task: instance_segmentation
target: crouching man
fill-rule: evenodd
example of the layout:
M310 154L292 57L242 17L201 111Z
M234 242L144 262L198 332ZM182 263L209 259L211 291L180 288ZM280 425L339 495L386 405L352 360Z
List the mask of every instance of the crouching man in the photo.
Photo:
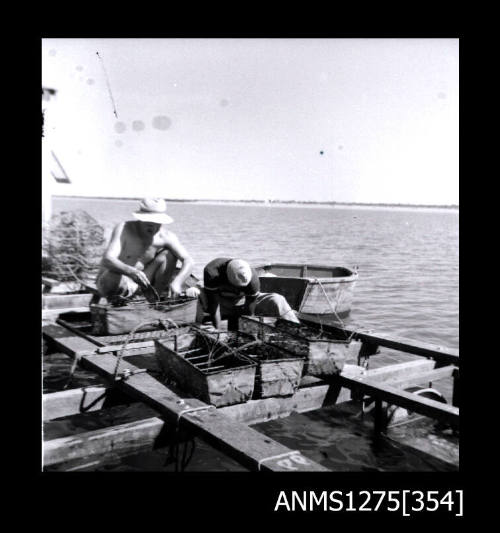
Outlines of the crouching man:
M205 310L209 315L215 328L220 329L220 321L228 319L228 329L236 331L238 324L238 317L242 315L270 316L283 318L294 322L299 323L297 316L283 296L275 293L260 293L260 281L256 271L247 262L240 259L234 259L221 257L213 260L204 267L204 287L200 295L200 302Z
M96 281L97 288L101 296L106 297L108 301L118 303L141 293L150 301L155 301L163 292L170 290L172 297L182 292L183 282L191 275L194 262L175 234L167 229L166 225L173 222L172 218L166 214L166 202L162 199L143 199L137 212L132 213L135 219L120 223L113 230L110 241L104 254ZM176 274L176 266L179 259L183 264Z

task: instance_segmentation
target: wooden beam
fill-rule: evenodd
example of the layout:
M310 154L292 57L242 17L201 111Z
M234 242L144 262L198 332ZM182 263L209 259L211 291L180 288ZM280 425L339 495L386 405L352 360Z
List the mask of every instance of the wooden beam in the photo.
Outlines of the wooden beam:
M148 341L144 341L134 342L128 344L128 349L125 350L125 355L130 349L149 348L149 353L154 353L155 349L153 339ZM125 344L117 344L115 345L110 345L102 346L97 349L97 352L100 353L117 352L121 351Z
M87 335L81 331L80 327L73 325L60 318L55 322L60 325L79 336L85 339L91 343L97 346L96 353L119 352L123 348L124 344L107 344L102 340L96 337ZM154 345L154 340L148 340L150 341L131 342L128 346L123 355L123 357L134 355L149 354L153 354L155 350Z
M60 281L55 279L44 276L42 276L42 282L45 286L46 285L51 288L61 283Z
M244 466L252 470L289 471L328 471L325 467L303 456L300 451L293 451L242 423L235 422L212 407L194 398L183 399L147 373L133 374L125 380L120 380L115 384L123 391L155 408L166 420L182 426L198 435L218 449L226 453ZM114 376L117 358L109 354L96 354L89 350L88 341L76 336L61 326L46 326L43 334L59 344L61 350L70 355L80 354L82 364L109 379ZM133 372L139 369L122 360L118 369L120 375L126 368Z
M401 380L419 373L431 371L435 368L435 361L423 358L389 365L368 370L364 376L367 379L378 382L381 381L385 382L392 381Z
M453 387L452 400L452 404L457 407L459 407L460 403L460 397L459 390L460 392L459 381L459 371L457 368L453 376Z
M55 322L59 325L62 326L73 333L100 347L104 347L108 346L104 341L93 336L90 336L82 331L81 330L81 325L78 326L70 323L66 320L61 317Z
M408 353L432 358L441 363L459 366L459 352L458 350L420 341L414 340L379 332L375 332L364 329L355 330L348 327L344 329L338 326L322 324L323 330L327 331L331 331L337 334L350 336L354 339L374 345L384 346L384 347ZM317 325L319 322L312 317L304 318L300 317L301 321L307 324Z
M250 400L243 404L238 404L219 408L218 411L235 421L242 422L246 424L251 425L269 421L274 419L286 417L295 412L300 413L319 409L325 406L349 401L351 394L348 389L324 383L320 383L309 387L299 388L293 396L289 397L274 397L256 400Z
M42 294L42 309L46 310L51 309L57 309L62 313L71 310L67 308L82 308L86 311L89 311L89 305L92 299L93 295L84 293L85 294Z
M66 390L58 392L43 394L43 418L44 422L57 418L98 410L114 405L130 403L130 399L125 395L109 387L101 386L91 386L74 389Z
M48 466L63 462L111 452L126 454L132 454L146 449L150 449L154 446L164 427L164 421L156 417L78 434L73 436L54 439L43 443L43 466Z
M452 365L441 367L425 372L415 374L415 375L388 381L387 383L392 386L399 388L404 388L425 383L428 383L452 377L456 369L456 367Z
M411 393L399 389L386 383L382 383L359 377L348 377L340 375L335 378L343 385L373 397L377 400L384 401L393 404L446 423L454 427L458 427L459 423L459 409L455 407Z
M68 355L73 358L95 353L97 348L97 346L85 339L74 334L67 329L59 325L54 324L50 324L42 328L42 334L44 338L55 346L55 348Z

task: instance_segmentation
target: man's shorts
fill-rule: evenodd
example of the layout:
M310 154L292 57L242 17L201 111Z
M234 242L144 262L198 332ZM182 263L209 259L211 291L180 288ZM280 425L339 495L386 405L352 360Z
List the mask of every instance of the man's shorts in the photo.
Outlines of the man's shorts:
M276 293L259 293L256 298L254 312L255 316L270 316L281 317L286 315L292 310L285 297ZM245 297L237 300L219 296L219 300L221 319L226 319L239 316L244 313L244 309ZM206 297L203 297L199 300L206 310Z
M139 285L127 276L112 272L106 269L99 274L96 280L96 286L100 294L105 297L108 296L121 296L126 298L133 297L139 289ZM118 286L116 283L118 275L120 277Z

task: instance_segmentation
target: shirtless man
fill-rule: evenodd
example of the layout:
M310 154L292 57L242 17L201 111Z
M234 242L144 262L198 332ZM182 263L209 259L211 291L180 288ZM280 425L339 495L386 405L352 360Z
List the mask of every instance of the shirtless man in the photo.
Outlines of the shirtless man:
M136 219L120 223L113 230L110 241L103 256L96 282L100 295L112 300L131 297L141 289L145 297L150 301L155 301L155 291L159 296L169 287L173 296L181 294L183 283L191 273L194 264L192 259L175 234L165 227L174 220L166 214L166 202L162 199L143 199L140 204L139 210L133 214ZM172 278L178 259L182 262L182 267L173 280Z

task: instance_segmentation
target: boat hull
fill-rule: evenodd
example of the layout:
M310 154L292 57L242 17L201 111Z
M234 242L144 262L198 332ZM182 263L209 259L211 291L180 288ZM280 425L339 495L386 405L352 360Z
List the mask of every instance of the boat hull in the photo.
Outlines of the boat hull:
M335 267L308 265L280 264L264 265L257 268L261 285L261 292L273 292L283 295L294 310L307 314L336 315L340 318L345 318L350 314L353 297L358 274L354 271L344 267Z

